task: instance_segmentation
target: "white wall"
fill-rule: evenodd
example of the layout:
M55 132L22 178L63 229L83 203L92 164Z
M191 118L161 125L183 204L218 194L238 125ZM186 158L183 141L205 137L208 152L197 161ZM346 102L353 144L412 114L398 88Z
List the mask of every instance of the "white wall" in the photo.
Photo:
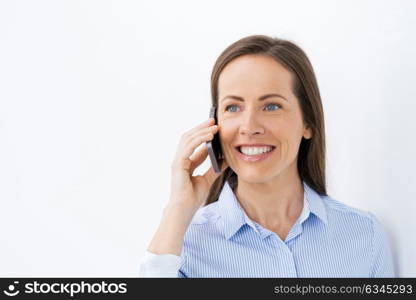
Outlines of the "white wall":
M217 56L231 43L249 34L264 34L290 39L303 48L314 65L324 104L328 152L328 188L330 196L345 203L374 213L387 228L393 244L399 275L405 277L416 276L415 185L416 150L414 117L416 90L414 75L416 71L415 1L401 1L157 1L0 1L0 276L137 276L139 260L160 220L161 211L169 196L170 164L181 134L207 118L210 105L210 74ZM196 172L200 174L210 166L208 159Z

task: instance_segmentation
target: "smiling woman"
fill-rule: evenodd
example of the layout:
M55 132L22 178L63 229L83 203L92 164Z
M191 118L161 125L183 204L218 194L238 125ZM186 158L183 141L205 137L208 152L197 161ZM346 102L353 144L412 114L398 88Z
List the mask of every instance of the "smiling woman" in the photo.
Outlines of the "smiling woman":
M217 127L212 126L212 120L200 124L183 135L172 166L171 196L159 227L143 257L140 267L140 276L149 277L395 277L390 246L383 227L373 214L346 205L330 197L326 191L325 164L325 134L323 109L319 91L312 65L303 50L290 41L261 35L254 35L242 39L232 44L219 56L212 71L211 82L212 105L217 107ZM208 157L206 147L193 155L194 150L202 143L213 139L214 134L219 134L224 163L220 175L215 173L212 167L202 176L192 176L193 171Z
M261 199L269 211L275 199L294 198L279 201L281 207L274 205L275 211L267 223L280 222L288 218L278 214L298 205L296 214L300 213L302 195L301 180L296 169L299 163L300 172L308 184L326 195L324 171L325 156L324 125L322 107L312 69L304 71L306 83L299 84L298 79L293 77L291 72L278 61L289 61L293 55L286 58L279 58L280 52L276 51L275 57L259 53L251 53L234 58L221 68L221 59L227 61L227 55L222 55L214 68L212 82L213 105L218 105L218 122L221 127L220 134L222 149L230 168L225 171L213 185L207 203L215 201L224 182L231 176L238 174L238 187L236 193L240 202L249 205L251 199ZM270 153L256 159L248 155L239 155L241 143L246 145L262 143L273 148ZM313 102L316 109L312 114L315 121L305 124L300 102ZM299 91L299 86L303 87L309 84L317 91L315 99L308 101L300 97L306 91ZM318 132L314 141L316 151L309 156L309 169L307 158L303 153L309 150L312 127ZM311 65L293 62L290 65L306 68ZM247 164L246 162L257 162L262 158L262 164ZM300 155L303 159L298 160L297 156L301 144ZM310 168L314 169L315 176L310 176ZM223 99L217 104L216 98ZM257 201L256 206L262 204ZM280 227L276 223L273 227Z

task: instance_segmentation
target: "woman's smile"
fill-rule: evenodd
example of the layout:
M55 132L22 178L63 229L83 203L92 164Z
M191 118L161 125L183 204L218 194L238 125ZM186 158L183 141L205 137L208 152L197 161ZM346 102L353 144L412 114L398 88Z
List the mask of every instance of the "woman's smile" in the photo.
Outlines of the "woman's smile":
M243 150L241 150L241 147L238 147L234 148L236 152L238 157L242 160L246 162L254 162L266 160L268 158L273 155L276 148L275 146L270 146L272 147L254 148L246 148Z

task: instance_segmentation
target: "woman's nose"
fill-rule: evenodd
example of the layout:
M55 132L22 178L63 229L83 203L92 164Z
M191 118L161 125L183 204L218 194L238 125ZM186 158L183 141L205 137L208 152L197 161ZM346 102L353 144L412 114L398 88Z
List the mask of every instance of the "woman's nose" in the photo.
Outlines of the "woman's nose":
M259 134L263 134L264 132L264 128L257 122L256 118L253 113L249 113L245 116L243 116L240 125L240 134L249 135Z
M255 129L251 130L249 129L241 128L240 131L241 134L246 135L262 134L263 132L263 130L259 129Z

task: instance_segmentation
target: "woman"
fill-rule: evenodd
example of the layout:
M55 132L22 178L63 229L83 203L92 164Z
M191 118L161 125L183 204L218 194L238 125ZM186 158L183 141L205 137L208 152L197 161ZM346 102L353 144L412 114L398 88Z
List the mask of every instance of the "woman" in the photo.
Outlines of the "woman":
M171 193L160 224L143 258L140 268L140 277L394 277L391 250L382 226L373 214L353 208L331 198L326 192L324 115L318 87L313 69L305 53L291 41L255 34L242 39L229 46L216 61L211 78L212 104L218 107L217 114L218 126L214 126L214 119L210 119L183 134L171 167ZM207 157L206 146L193 154L194 150L203 143L211 140L218 131L224 157L220 176L211 168L202 176L192 176L193 172Z

